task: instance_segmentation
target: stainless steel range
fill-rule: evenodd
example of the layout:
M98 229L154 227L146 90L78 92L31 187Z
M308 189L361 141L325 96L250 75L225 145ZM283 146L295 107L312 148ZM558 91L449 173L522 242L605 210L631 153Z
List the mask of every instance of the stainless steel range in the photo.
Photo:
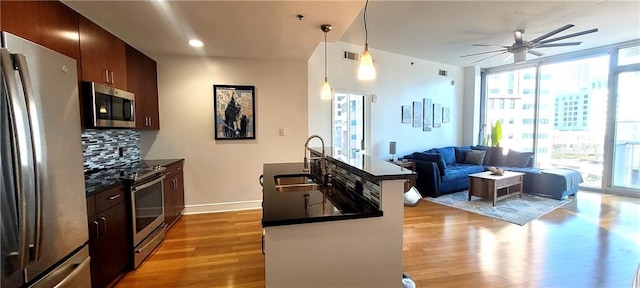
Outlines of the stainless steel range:
M130 186L133 245L133 269L137 268L151 253L161 242L164 238L165 233L164 214L163 182L164 177L163 172L166 168L159 166L153 167L141 167L126 169L121 172L120 178Z

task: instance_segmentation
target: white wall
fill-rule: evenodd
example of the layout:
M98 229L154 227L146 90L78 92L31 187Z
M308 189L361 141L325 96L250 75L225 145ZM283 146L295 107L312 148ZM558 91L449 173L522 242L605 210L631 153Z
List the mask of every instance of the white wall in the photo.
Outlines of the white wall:
M191 213L260 207L262 196L258 178L262 173L262 164L278 162L302 162L303 145L307 135L307 63L303 62L223 58L211 58L165 55L154 57L158 63L160 119L161 130L157 132L141 132L141 146L143 159L186 158L184 167L186 213ZM256 86L256 140L214 140L213 84L252 85ZM286 136L278 136L278 128L285 128Z
M343 50L360 53L364 47L338 42L328 44L328 78L331 88L377 95L377 102L371 104L371 144L370 155L384 159L389 158L388 145L390 141L397 141L397 155L402 156L417 151L421 151L434 147L462 144L463 138L463 92L464 68L422 60L388 52L371 49L377 70L377 79L370 82L359 81L356 77L358 63L342 59ZM321 43L310 58L308 65L309 116L308 127L310 134L319 134L326 139L331 139L331 102L320 100L321 85L324 79L324 45ZM429 132L423 132L421 127L414 127L410 124L401 124L401 105L412 105L412 101L422 101L423 98L431 98L434 103L439 103L444 107L450 107L451 119L450 123L443 123L441 128L434 128ZM438 76L438 70L448 70L448 77Z
M463 122L463 137L461 145L478 145L478 137L480 130L480 103L481 79L480 68L477 66L473 66L464 68L464 88L463 115L464 113Z

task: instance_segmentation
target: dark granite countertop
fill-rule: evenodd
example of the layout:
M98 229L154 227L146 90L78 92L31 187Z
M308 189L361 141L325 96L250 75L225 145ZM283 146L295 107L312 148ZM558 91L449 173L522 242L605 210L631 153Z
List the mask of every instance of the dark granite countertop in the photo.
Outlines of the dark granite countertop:
M325 147L325 153L328 161L350 172L363 177L368 180L375 183L386 180L409 179L416 179L418 174L408 169L401 167L390 162L379 159L366 155L358 153L355 157L348 158L342 155L334 155L332 147ZM322 148L309 148L311 151L320 155L322 154Z
M276 190L274 176L278 175L302 173L303 163L275 163L273 164L264 164L263 196L263 216L262 223L263 227L331 221L383 216L383 212L375 208L364 200L357 197L336 187L319 187L318 190L280 192ZM308 195L309 206L305 208L305 194ZM324 194L328 200L322 204Z
M152 167L156 165L165 166L172 164L179 161L183 161L183 159L154 159L152 160L145 160L125 166L94 170L92 171L85 171L85 187L86 195L90 196L121 184L123 183L119 178L123 170L138 167Z

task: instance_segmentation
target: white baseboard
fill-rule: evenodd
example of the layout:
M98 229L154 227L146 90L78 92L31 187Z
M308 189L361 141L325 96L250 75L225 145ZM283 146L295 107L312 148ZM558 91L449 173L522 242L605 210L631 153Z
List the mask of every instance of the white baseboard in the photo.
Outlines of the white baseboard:
M185 208L182 215L199 214L221 212L235 211L244 210L257 209L262 207L262 200L251 200L249 201L237 201L233 202L211 203L205 204L185 205Z

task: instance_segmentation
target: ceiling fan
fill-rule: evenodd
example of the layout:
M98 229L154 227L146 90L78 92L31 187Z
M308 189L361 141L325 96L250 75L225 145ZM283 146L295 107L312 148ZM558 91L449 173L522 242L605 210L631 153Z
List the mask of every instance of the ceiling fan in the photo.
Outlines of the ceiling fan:
M575 26L572 24L568 24L549 32L530 41L523 40L524 30L518 30L514 31L515 42L511 46L476 44L472 46L495 47L499 47L503 49L464 55L459 57L467 57L492 53L498 53L487 57L483 58L472 63L476 63L502 54L511 53L508 57L514 56L514 63L526 61L526 55L527 53L538 56L544 55L543 53L536 51L530 49L579 45L583 42L575 42L553 43L553 42L579 36L586 34L597 32L597 28L592 29L554 38L548 39L550 37Z

